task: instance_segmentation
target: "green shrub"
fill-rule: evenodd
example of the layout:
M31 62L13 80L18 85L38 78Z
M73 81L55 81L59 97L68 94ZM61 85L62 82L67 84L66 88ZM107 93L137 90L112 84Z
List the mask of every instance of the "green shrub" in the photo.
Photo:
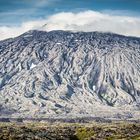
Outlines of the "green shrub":
M77 128L76 131L76 135L79 140L85 140L91 138L95 133L95 131L90 129L91 128L81 127L79 128Z

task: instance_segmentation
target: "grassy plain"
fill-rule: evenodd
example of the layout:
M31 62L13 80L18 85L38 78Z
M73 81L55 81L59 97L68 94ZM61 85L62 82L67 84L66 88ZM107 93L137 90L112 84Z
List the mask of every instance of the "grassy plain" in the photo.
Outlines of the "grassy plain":
M140 123L132 122L127 122L121 121L104 123L102 122L94 122L94 121L87 123L73 123L53 122L54 123L46 122L34 122L31 121L27 122L23 122L19 123L13 122L1 122L0 125L0 140L140 140Z

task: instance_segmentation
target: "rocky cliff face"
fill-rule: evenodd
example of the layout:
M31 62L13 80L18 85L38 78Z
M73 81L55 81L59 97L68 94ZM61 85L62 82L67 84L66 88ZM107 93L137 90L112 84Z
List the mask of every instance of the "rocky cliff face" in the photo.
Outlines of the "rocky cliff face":
M16 38L5 40L0 42L0 116L21 117L40 117L57 116L61 117L70 116L91 116L116 118L123 117L135 117L140 118L140 38L128 37L109 33L91 32L88 33L84 32L78 32L76 33L64 31L53 31L49 32L37 31L29 31Z

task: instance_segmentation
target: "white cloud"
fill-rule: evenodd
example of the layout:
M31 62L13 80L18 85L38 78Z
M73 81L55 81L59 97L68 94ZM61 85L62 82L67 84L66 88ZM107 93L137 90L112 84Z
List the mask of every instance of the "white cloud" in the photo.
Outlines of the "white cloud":
M26 22L17 27L8 27L0 26L0 40L8 38L17 36L29 30L31 30L36 29L49 31L54 30L64 30L83 31L95 31L112 32L120 34L132 36L136 36L140 37L140 18L138 17L121 16L111 15L94 11L86 11L84 12L75 13L69 12L64 12L55 14L51 16L46 19L42 20L42 19L39 20ZM45 25L45 26L42 25L46 24Z

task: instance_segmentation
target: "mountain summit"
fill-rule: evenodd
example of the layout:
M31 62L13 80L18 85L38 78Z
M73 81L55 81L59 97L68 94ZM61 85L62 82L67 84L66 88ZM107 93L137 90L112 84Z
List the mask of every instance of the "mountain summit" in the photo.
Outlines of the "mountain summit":
M88 116L108 118L140 118L140 38L130 37L123 36L111 33L91 32L83 32L55 31L47 32L32 30L34 31L29 31L15 38L2 41L0 41L0 117L6 116L13 117L63 117L70 116L74 117L79 116Z

